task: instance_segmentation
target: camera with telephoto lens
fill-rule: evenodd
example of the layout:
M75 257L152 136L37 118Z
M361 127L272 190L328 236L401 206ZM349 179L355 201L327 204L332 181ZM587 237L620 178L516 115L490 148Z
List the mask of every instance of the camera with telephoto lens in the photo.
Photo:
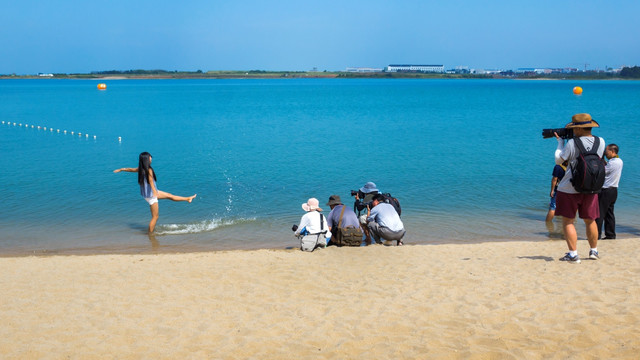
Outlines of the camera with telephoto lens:
M355 197L357 195L358 197L359 198L355 200L354 207L354 212L360 212L367 208L369 208L371 204L371 201L365 202L364 201L365 197L369 194L366 194L359 190L351 190L351 196Z
M565 139L569 139L574 137L573 130L573 129L562 128L559 128L555 129L543 129L542 131L542 135L544 139L554 137L554 132L557 133L560 138Z

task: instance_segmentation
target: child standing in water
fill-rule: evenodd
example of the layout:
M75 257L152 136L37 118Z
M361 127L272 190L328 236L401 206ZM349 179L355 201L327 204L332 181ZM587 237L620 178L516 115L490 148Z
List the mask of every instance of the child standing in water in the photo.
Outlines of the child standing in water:
M152 156L147 152L142 152L139 156L139 166L136 168L122 168L112 171L116 173L123 171L130 172L138 172L138 182L140 186L141 195L149 204L152 217L149 226L148 230L150 234L154 231L159 215L158 199L169 199L173 201L188 201L190 204L197 194L187 197L177 196L157 189L156 180L156 175L152 167L151 168Z

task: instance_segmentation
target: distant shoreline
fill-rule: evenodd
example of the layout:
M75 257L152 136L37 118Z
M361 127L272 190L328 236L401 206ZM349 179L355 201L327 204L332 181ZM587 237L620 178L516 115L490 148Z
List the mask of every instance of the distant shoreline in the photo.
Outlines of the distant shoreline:
M79 74L47 74L46 76L38 75L0 75L0 80L9 79L67 79L90 80L125 80L130 79L141 80L148 79L152 80L163 79L288 79L317 78L332 79L336 78L349 79L503 79L528 80L639 80L632 78L624 78L603 73L553 74L518 74L510 75L488 74L457 74L390 72L364 73L338 72L312 72L280 71L275 72L259 71L220 71L198 72L180 72L156 71L137 70L132 71Z

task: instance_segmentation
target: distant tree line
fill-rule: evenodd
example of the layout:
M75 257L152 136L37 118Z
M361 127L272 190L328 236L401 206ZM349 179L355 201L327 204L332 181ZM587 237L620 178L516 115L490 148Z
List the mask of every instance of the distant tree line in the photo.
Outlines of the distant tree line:
M160 70L149 70L138 69L134 70L120 70L98 71L94 71L90 74L97 75L153 75L174 74L180 72L176 70L174 71ZM202 70L199 70L194 73L202 73ZM185 72L181 71L180 73L191 73L189 72Z
M640 67L636 66L632 67L625 67L621 70L620 75L620 77L625 78L636 78L636 79L640 78Z

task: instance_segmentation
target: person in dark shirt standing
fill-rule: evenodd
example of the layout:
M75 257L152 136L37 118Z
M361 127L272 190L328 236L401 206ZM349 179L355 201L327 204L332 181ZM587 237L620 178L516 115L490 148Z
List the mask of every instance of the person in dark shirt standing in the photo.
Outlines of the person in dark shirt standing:
M559 165L555 165L552 174L551 188L550 197L549 209L546 218L545 222L551 222L555 216L556 204L556 198L557 188L559 183L563 177L565 173L567 165L566 160L563 164Z

